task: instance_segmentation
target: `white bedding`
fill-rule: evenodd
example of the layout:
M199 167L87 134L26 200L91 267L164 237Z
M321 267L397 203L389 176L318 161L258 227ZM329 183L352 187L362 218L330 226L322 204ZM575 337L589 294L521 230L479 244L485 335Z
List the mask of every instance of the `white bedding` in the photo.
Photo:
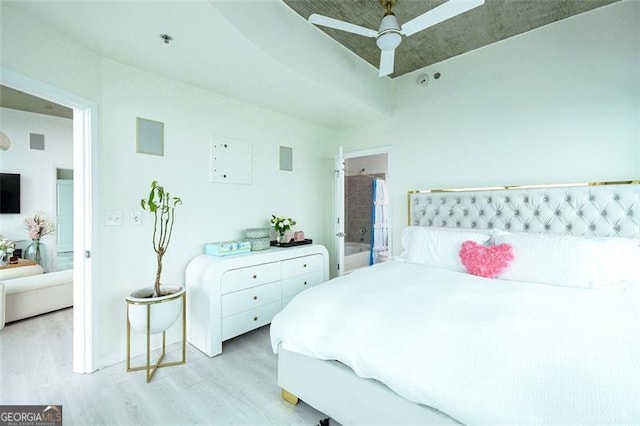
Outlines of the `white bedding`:
M640 424L640 292L634 287L593 290L479 278L464 273L420 265L391 261L367 268L310 289L300 294L275 317L271 325L271 341L275 352L281 342L284 349L321 359L337 360L349 366L361 377L377 379L407 399L433 407L466 424L570 424L598 423L619 424Z

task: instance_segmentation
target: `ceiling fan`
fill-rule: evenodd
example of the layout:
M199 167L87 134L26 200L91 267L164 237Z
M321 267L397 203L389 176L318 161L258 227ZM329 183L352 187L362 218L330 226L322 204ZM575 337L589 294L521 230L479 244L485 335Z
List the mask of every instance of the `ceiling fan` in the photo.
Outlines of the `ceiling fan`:
M479 6L483 4L485 0L450 0L416 17L400 26L393 10L397 0L380 0L386 10L379 27L378 31L318 14L311 14L308 19L310 23L340 30L376 39L376 43L381 52L379 75L381 77L391 74L394 68L394 52L402 40L402 35L409 36Z

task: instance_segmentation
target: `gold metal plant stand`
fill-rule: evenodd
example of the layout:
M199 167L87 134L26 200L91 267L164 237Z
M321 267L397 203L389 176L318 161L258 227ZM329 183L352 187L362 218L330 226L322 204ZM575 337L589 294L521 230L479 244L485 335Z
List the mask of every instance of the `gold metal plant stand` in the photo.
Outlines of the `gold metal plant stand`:
M146 302L142 303L126 300L127 304L146 305L146 365L131 367L130 344L130 334L131 336L128 305L127 308L127 331L126 354L126 372L146 370L146 382L149 383L153 377L157 369L172 366L186 364L186 291L177 297L182 297L182 360L162 364L165 355L166 347L166 331L162 331L162 351L156 363L153 366L150 361L150 340L151 334L150 330L151 318L151 305L168 302L176 300L173 298L155 302Z

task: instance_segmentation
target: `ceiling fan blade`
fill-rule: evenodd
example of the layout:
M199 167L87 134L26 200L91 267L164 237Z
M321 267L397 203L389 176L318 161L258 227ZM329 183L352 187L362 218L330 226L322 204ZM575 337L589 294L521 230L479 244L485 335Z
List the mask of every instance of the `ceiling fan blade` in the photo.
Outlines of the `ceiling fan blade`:
M450 0L445 3L418 16L402 25L402 32L404 35L409 36L453 17L484 4L484 0Z
M373 38L377 37L378 33L377 31L353 24L342 21L332 18L321 15L315 14L311 14L308 19L310 23L344 31L364 36Z
M379 72L379 78L390 74L394 71L394 67L395 49L393 50L381 50L381 54Z

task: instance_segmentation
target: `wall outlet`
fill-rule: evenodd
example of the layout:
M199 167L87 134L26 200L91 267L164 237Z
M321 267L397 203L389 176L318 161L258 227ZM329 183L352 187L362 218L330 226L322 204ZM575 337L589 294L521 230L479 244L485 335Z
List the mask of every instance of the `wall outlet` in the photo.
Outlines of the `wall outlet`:
M130 225L135 226L140 226L142 223L142 215L140 211L134 211L130 212L130 218L129 216Z

